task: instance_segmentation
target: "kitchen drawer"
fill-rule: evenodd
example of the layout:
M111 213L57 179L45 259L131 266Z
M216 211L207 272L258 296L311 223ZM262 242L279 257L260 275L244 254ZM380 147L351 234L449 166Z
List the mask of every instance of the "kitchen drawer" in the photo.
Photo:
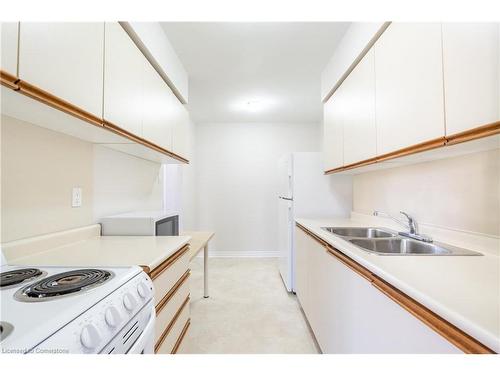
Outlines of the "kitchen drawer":
M152 278L155 290L155 305L157 305L162 299L172 288L188 269L189 265L189 249L187 246L178 251L178 253L173 255L173 257L177 257L160 272L156 275L154 270L149 274Z
M179 284L175 286L176 290L173 291L173 294L167 297L168 299L162 307L156 311L155 336L155 342L158 342L162 334L175 317L175 315L189 295L189 273L187 273L185 277L183 276Z
M155 354L171 354L177 350L185 336L187 328L190 323L189 302L189 298L184 301L181 309L174 319L170 326L167 330L164 337L160 341L159 346L155 346Z

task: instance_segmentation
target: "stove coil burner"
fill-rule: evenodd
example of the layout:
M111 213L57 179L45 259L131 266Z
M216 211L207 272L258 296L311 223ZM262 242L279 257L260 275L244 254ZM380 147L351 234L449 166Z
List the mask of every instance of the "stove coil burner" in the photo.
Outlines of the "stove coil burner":
M98 286L104 283L113 277L112 273L108 271L96 269L80 269L61 273L47 277L32 284L16 292L15 296L18 300L27 302L40 301L68 295L84 291Z
M24 268L26 269L21 269L4 272L0 273L0 288L16 285L45 275L47 274L38 269L34 268Z

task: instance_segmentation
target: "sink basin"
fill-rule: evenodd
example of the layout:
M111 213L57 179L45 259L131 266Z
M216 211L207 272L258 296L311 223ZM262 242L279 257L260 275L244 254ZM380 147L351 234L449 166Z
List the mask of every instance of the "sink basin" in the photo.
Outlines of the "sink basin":
M384 229L365 227L324 227L323 229L333 234L343 237L368 238L385 238L394 237L397 235Z
M350 239L349 242L363 249L377 254L386 255L482 255L482 254L468 250L446 245L441 245L434 243L428 243L397 237L399 238L373 240L369 239Z

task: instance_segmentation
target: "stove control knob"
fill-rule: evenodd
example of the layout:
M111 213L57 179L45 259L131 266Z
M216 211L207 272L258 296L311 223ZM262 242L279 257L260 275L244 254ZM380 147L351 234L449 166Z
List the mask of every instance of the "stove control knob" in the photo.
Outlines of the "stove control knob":
M126 293L124 297L123 298L123 304L125 308L129 311L135 310L134 309L136 305L136 301L134 297L130 293Z
M80 339L81 343L85 348L90 349L95 349L99 344L101 340L101 338L98 331L94 325L92 324L88 324L83 327L83 328L80 335Z
M105 314L105 320L108 326L112 327L116 327L120 324L121 320L121 319L120 315L118 311L114 306L111 306L106 309Z
M137 286L137 291L138 295L143 299L146 299L149 295L150 290L144 282L140 282Z

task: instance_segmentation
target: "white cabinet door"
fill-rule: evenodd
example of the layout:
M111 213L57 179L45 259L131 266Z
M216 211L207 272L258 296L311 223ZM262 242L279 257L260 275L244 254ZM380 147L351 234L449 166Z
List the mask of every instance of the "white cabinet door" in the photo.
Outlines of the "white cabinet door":
M104 72L104 119L138 136L142 136L142 122L143 108L142 91L144 72L146 68L147 61L144 56L132 41L128 35L118 23L114 22L110 22L105 24L105 49Z
M99 117L102 115L103 75L104 23L74 22L70 23L56 22L44 23L38 22L30 23L22 21L20 25L19 48L19 78L28 82Z
M423 323L371 285L369 281L356 273L331 255L327 265L325 284L328 290L323 297L326 321L323 326L322 341L323 353L462 353L458 349Z
M344 166L344 146L343 123L343 89L342 84L323 106L324 113L323 120L323 149L325 164L325 170L328 170Z
M309 255L309 250L310 238L299 228L295 227L295 238L294 236L295 244L295 291L300 304L306 315L309 315L308 292L307 294L308 286Z
M143 118L142 125L144 138L170 151L172 146L173 103L170 89L152 66L146 62L144 71L143 90Z
M377 154L383 154L444 136L444 112L441 31L441 25L428 23L392 23L382 35L375 45L376 112L377 142Z
M347 165L374 157L376 156L376 137L375 114L375 77L374 54L373 49L367 53L342 84L344 100L343 99L345 113L343 125L344 139L344 164Z
M173 148L173 152L189 160L190 154L190 119L189 114L183 104L179 102L177 98L175 98L175 119L174 123L172 140Z
M323 352L332 354L341 353L462 353L454 346L377 289L367 280L342 263L332 255L328 253L322 245L298 228L296 232L297 250L297 295L316 338Z
M17 77L18 49L18 34L19 22L0 22L1 44L1 62L0 69L13 75Z
M446 134L451 135L499 120L498 114L499 96L498 90L499 70L499 32L497 23L444 23L442 27L443 33L443 58L445 97L446 121Z

